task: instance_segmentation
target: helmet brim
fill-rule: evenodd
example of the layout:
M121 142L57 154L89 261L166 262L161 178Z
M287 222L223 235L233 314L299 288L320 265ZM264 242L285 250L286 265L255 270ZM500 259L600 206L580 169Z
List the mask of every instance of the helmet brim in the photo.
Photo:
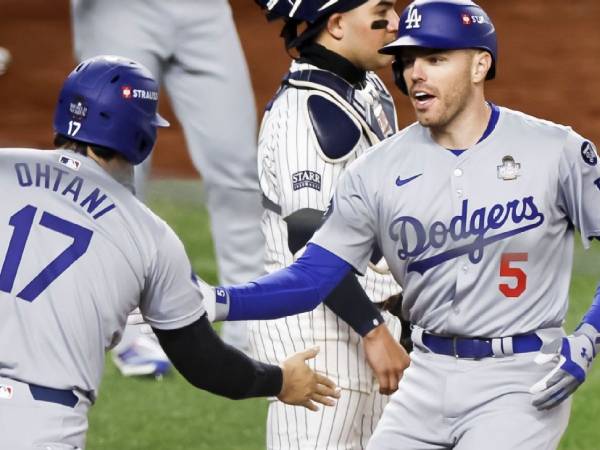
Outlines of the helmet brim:
M378 50L380 54L396 55L401 52L404 47L420 47L424 48L447 49L449 50L457 48L455 43L449 40L445 40L438 37L433 38L427 37L402 36Z
M160 127L170 127L170 123L159 114L157 112L156 114L152 122L151 122L153 126Z

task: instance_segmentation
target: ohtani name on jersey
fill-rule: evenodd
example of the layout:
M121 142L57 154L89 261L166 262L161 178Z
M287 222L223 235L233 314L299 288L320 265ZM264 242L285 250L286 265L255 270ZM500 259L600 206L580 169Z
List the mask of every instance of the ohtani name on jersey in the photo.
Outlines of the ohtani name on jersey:
M292 178L293 190L298 190L304 188L310 188L321 191L321 175L315 172L308 170L304 170L292 174Z
M51 165L38 163L30 164L23 162L19 162L14 165L17 181L21 187L35 187L48 189L67 198L70 198L87 212L94 219L98 219L110 211L117 207L99 188L94 186L90 187L84 178L77 176L73 176L72 172L55 167Z
M408 272L415 271L422 274L431 268L450 260L466 254L471 262L475 264L481 261L486 246L496 242L538 227L544 222L544 216L537 208L533 196L529 196L520 200L516 199L508 202L504 205L496 203L489 208L484 207L476 209L469 213L468 199L463 200L461 213L453 217L448 224L437 220L427 229L417 218L410 216L403 216L396 219L389 226L389 237L400 244L397 254L401 260L414 259L407 267ZM465 245L455 246L443 252L424 259L414 260L430 248L436 249L445 246L450 239L458 244L468 241ZM505 231L499 230L511 225L517 226ZM495 234L485 235L494 230L498 230Z

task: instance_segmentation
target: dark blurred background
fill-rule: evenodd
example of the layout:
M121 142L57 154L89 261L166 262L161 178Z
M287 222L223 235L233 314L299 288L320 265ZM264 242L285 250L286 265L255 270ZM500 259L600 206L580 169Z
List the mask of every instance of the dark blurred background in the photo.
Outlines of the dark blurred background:
M490 15L496 26L499 43L498 79L488 83L487 96L493 102L543 118L572 126L575 130L596 142L600 143L600 3L596 0L480 0L480 4ZM22 146L40 148L51 148L52 132L52 112L61 82L74 66L68 0L0 0L0 45L9 49L13 59L7 73L0 77L0 147ZM259 119L264 106L277 87L289 64L289 58L279 37L280 23L268 23L253 0L230 0L252 77ZM176 122L171 129L161 130L154 162L154 174L164 176L196 176L185 150L181 129ZM412 110L392 84L390 69L380 72L397 99L400 127L412 122ZM175 120L166 101L162 101L161 111L173 124ZM409 2L399 1L397 7L399 12Z

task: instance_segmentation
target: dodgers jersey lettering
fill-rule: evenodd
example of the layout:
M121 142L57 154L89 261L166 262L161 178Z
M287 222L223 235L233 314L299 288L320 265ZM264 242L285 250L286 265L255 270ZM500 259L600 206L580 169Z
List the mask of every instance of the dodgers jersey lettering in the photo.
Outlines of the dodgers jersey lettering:
M95 397L104 366L104 353L120 340L128 313L138 306L150 326L162 329L180 328L197 320L204 312L202 296L191 275L191 267L182 244L171 229L91 159L66 150L0 149L0 187L3 197L0 207L0 361L0 376L57 389L76 389L88 392Z
M600 236L600 168L594 146L569 128L499 107L500 116L496 127L488 137L458 156L441 147L432 140L428 130L416 123L379 145L344 173L337 188L327 221L314 237L313 242L333 252L362 272L366 269L372 246L376 244L381 248L395 278L404 288L403 311L413 323L433 333L479 337L499 337L531 332L543 328L561 326L566 313L572 261L573 224L580 230L584 246L589 246L589 238Z
M262 226L266 239L266 270L270 273L291 264L299 254L293 255L288 248L288 230L285 218L304 208L325 211L340 175L357 159L382 139L393 134L397 129L395 112L391 98L380 79L374 73L367 73L364 87L357 90L340 77L308 63L292 62L286 81L269 106L264 116L259 135L258 164L261 189L270 207L264 211ZM360 336L325 306L320 304L314 311L287 318L250 323L251 345L255 356L262 361L273 363L283 360L286 354L317 344L321 346L321 352L315 359L315 368L333 378L340 387L368 392L372 389L372 375L364 356ZM347 115L343 119L353 122L357 141L347 153L335 157L323 150L315 129L319 124L312 122L309 103L317 98ZM367 294L374 302L380 302L401 291L388 270L375 271L372 264L358 280Z

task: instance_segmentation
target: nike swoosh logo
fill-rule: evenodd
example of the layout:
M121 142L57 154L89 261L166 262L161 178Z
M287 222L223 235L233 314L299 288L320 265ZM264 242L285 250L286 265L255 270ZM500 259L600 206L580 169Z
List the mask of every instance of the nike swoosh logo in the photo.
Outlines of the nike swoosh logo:
M399 187L404 185L417 178L423 174L418 174L411 177L404 179L402 179L399 175L396 180L396 185Z

